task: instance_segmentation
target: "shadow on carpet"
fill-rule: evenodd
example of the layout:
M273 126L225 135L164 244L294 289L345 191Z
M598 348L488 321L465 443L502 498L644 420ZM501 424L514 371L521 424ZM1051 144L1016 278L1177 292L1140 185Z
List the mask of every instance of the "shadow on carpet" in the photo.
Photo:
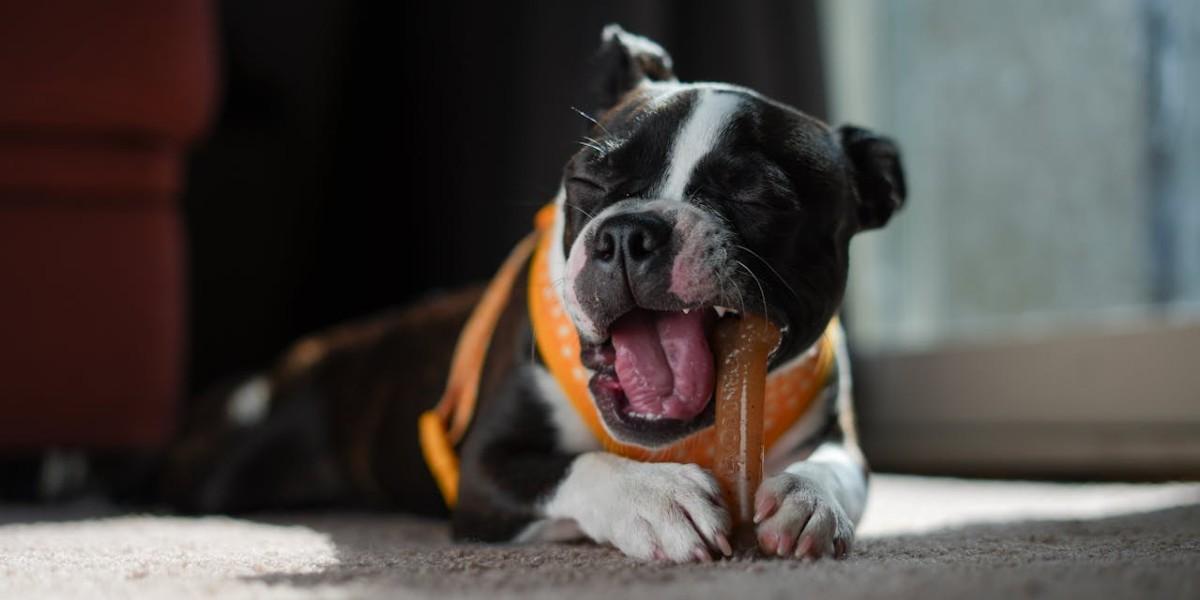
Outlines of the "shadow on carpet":
M1200 598L1200 504L1100 519L1041 521L963 526L924 534L870 537L861 540L848 560L805 563L782 559L736 560L703 565L646 564L626 558L614 549L588 544L549 544L510 546L449 544L444 524L381 516L269 519L270 524L301 524L328 535L337 552L337 564L312 574L270 573L249 578L276 586L322 589L332 586L356 596L394 597L398 593L434 597L536 597L573 599L738 597L915 598L941 597L1004 598L1023 597Z

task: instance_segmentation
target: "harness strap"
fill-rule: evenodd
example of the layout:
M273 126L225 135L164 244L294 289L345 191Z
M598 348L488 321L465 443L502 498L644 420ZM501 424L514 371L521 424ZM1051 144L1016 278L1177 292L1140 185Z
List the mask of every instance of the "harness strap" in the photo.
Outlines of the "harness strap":
M536 218L537 231L529 234L516 245L488 285L459 336L451 364L444 393L436 406L422 414L418 421L418 431L421 450L448 507L453 508L457 503L459 475L459 462L455 449L466 432L475 411L484 361L499 319L510 297L521 269L529 262L541 233L553 223L553 204L541 208Z

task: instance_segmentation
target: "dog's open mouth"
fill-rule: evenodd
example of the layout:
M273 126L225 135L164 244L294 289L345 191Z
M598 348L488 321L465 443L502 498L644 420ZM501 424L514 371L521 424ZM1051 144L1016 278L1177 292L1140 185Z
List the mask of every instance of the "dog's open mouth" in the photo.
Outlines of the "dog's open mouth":
M589 385L602 416L610 428L631 435L637 442L651 446L670 442L711 424L713 417L712 397L715 384L715 360L709 341L716 321L721 318L736 318L737 311L722 307L706 307L682 311L655 311L637 308L618 318L610 327L611 337L604 343L584 348L583 363L595 372Z

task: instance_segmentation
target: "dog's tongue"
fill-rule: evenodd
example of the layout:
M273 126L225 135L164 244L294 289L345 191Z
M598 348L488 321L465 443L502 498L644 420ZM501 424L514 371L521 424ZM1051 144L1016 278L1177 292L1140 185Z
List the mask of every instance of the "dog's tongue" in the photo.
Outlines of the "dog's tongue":
M616 355L615 367L618 379L629 403L629 410L639 414L687 421L699 414L705 407L713 391L714 361L705 333L705 311L698 310L685 314L681 312L655 312L637 309L624 316L612 326L612 341Z

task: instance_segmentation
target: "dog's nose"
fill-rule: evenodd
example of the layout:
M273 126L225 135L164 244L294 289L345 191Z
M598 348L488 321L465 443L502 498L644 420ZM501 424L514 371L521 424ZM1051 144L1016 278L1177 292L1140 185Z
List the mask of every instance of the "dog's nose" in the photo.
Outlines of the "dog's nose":
M626 268L632 272L643 268L666 250L669 244L672 231L671 225L664 219L656 214L647 212L627 213L612 216L599 226L592 240L591 258L599 263L616 266L623 262Z

